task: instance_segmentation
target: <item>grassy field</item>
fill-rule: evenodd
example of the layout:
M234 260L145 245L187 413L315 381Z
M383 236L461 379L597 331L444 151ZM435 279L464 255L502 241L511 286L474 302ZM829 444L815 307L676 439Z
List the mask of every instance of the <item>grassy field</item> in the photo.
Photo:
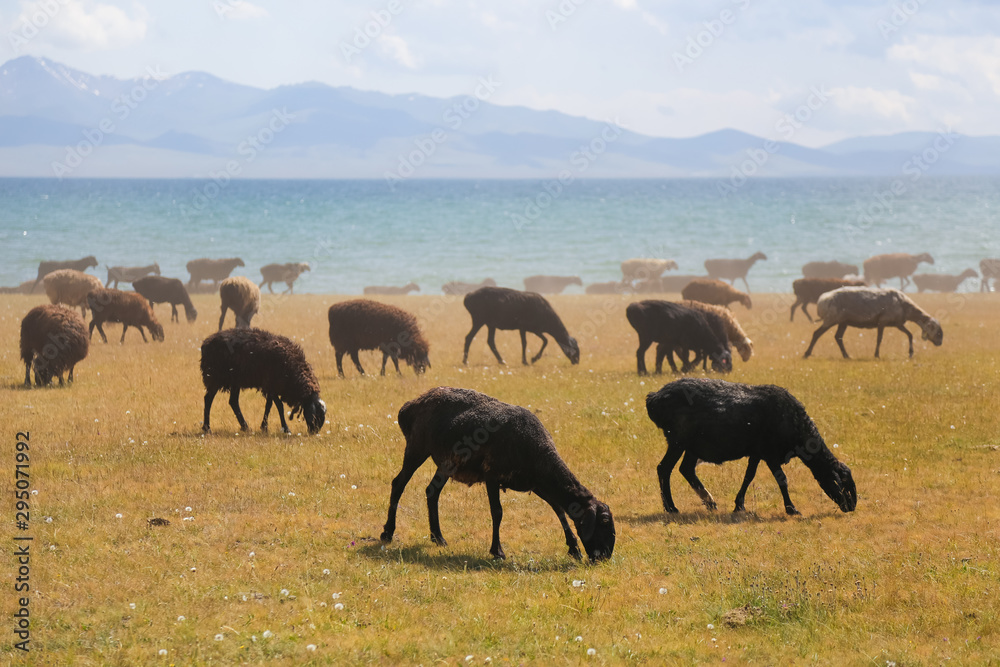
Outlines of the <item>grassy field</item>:
M803 402L836 455L851 466L860 496L856 513L841 514L797 459L786 466L792 496L803 517L786 517L775 481L763 465L747 496L748 515L734 518L730 511L746 462L699 467L699 475L721 506L709 513L675 469L672 486L680 515L666 516L660 504L655 469L666 443L645 414L644 396L672 378L635 375L635 335L624 319L625 298L564 296L551 299L582 349L581 363L573 367L554 344L534 367L521 367L517 332L498 333L498 345L510 366L497 366L480 332L465 368L460 353L470 320L459 299L440 296L386 298L418 315L432 344L430 372L377 377L380 356L361 356L370 376L339 379L327 336L326 309L338 296L266 296L256 324L301 342L320 379L330 421L320 436L308 437L301 419L291 423L293 436L257 433L264 401L256 392L242 394L243 411L255 432L242 436L225 398L216 399L211 436L203 437L199 346L217 325L217 296L198 295L199 321L170 325L167 307L158 307L167 342L144 344L134 331L118 346L119 327L111 324L107 346L96 338L71 387L25 390L17 346L20 317L42 297L7 296L0 301L7 512L2 604L6 624L0 644L5 660L17 663L103 665L421 663L470 664L674 662L748 664L986 664L1000 659L1000 294L916 296L945 326L943 347L918 341L912 362L901 332L887 331L881 360L873 360L874 334L850 331L844 341L855 359L842 361L830 331L807 362L800 359L814 327L800 316L788 323L789 295L754 295L755 310L734 309L757 346L750 363L736 361L732 381L782 384ZM394 420L402 403L439 384L473 388L536 411L571 469L614 513L618 535L614 558L594 567L568 558L556 517L536 496L511 492L503 495L505 562L489 560L490 520L485 489L450 483L440 497L445 548L429 543L424 490L433 472L430 462L417 472L402 498L395 541L386 548L375 541L385 520L390 482L402 463L403 440ZM31 654L14 649L13 470L16 431L30 431L31 477ZM169 519L167 527L149 527L152 516Z

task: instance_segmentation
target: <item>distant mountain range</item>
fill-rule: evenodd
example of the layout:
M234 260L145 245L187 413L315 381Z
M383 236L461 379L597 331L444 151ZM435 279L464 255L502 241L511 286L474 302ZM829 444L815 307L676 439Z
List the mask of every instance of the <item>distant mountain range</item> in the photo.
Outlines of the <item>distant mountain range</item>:
M728 129L682 139L649 137L606 123L555 112L495 105L487 101L496 83L483 78L470 96L443 99L416 95L391 95L309 82L266 90L230 83L205 73L191 72L165 77L150 69L146 78L127 80L86 74L45 59L24 56L0 65L0 177L124 177L405 178L722 177L737 185L747 176L877 176L911 178L926 171L937 175L1000 174L1000 138L911 132L887 136L851 138L818 150Z

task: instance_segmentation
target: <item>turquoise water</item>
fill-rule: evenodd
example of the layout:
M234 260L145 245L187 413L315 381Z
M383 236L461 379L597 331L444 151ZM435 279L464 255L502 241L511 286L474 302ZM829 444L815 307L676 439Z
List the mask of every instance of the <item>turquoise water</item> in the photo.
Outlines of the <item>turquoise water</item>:
M187 279L186 262L197 257L242 257L247 266L236 271L259 281L259 267L271 262L308 261L314 268L297 282L297 292L360 293L365 285L401 285L414 280L425 293L439 293L441 284L453 280L476 282L489 275L501 285L521 288L523 277L537 273L582 276L584 283L620 279L619 263L631 257L676 258L682 273L701 274L706 257L747 257L759 249L769 256L749 272L752 291L786 291L806 261L836 259L860 265L866 257L883 252L931 252L937 263L926 271L958 273L987 257L1000 257L1000 177L924 178L914 181L885 179L758 179L727 195L713 179L574 181L565 186L541 181L408 181L391 192L383 181L234 181L224 185L199 180L94 180L0 179L0 237L4 249L0 285L14 285L34 277L41 259L74 259L93 253L102 264L96 275L106 278L105 265L142 265L158 261L164 275ZM978 289L977 281L966 281L964 290Z

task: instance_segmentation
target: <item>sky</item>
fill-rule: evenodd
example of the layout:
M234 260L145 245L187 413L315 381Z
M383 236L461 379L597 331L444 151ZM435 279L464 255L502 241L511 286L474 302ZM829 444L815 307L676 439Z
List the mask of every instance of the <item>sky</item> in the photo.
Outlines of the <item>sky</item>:
M787 1L717 0L710 2L634 0L374 0L362 1L284 0L0 0L0 62L22 55L42 56L88 73L133 78L150 69L169 74L200 70L237 83L265 88L310 81L397 94L414 92L439 97L472 94L483 76L499 83L490 102L615 121L631 130L652 136L687 137L727 128L816 147L849 137L916 131L954 131L970 135L1000 135L1000 0Z

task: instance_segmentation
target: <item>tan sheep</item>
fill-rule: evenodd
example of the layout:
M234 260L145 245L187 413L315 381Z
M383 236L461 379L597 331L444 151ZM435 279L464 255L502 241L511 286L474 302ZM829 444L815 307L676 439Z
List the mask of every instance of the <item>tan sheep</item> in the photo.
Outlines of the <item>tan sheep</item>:
M928 253L917 255L905 253L891 253L873 256L863 262L864 278L868 283L879 286L888 279L899 277L901 285L901 289L905 289L906 285L910 282L909 278L916 270L920 263L934 264L934 258Z
M636 283L635 288L635 293L681 293L684 288L691 282L698 279L706 279L706 276L684 275L671 275L653 279L643 280Z
M214 259L206 258L200 258L188 262L186 267L191 276L188 286L192 292L197 291L201 281L208 280L213 281L213 287L218 285L220 281L226 279L236 267L246 266L241 258Z
M631 284L626 281L608 281L610 282L593 283L588 285L585 289L585 294L598 295L605 295L616 294L623 295L632 293L633 289Z
M699 278L691 281L684 287L681 293L684 299L728 307L731 302L739 302L750 310L752 306L750 296L719 280Z
M364 295L405 295L412 291L420 291L419 286L415 283L411 282L406 285L401 287L391 286L366 286L363 290Z
M582 286L582 281L580 277L576 276L562 276L534 275L524 279L525 291L534 292L541 294L560 294L568 285L577 285Z
M751 267L759 260L767 260L767 256L762 252L756 252L751 257L744 259L711 259L705 260L704 265L710 278L717 279L724 279L729 280L734 285L736 279L742 279L749 293L749 286L747 282L746 276Z
M677 261L670 259L634 258L622 262L621 267L623 276L623 280L630 282L638 280L646 280L659 278L665 271L678 269Z
M796 302L792 305L790 313L790 321L794 321L794 313L799 306L811 323L813 320L806 308L809 303L815 304L824 293L846 286L864 286L865 282L861 280L854 280L839 278L804 278L793 281L793 290L796 296Z
M154 263L146 266L138 266L132 267L118 266L106 267L108 276L105 287L111 287L111 283L114 282L114 288L118 288L120 282L130 283L152 274L160 277L161 273L158 263Z
M849 275L858 275L859 271L856 265L848 264L833 260L834 261L817 261L809 262L802 266L802 273L805 278L843 278Z
M45 290L52 304L61 304L73 307L80 307L82 316L86 318L87 294L96 289L100 289L104 287L100 279L95 276L72 269L60 269L48 274L43 278Z
M450 282L442 285L442 291L448 295L466 295L482 287L496 287L496 281L491 278L486 278L481 283L475 284L457 281Z
M306 271L310 271L310 267L308 263L302 262L297 263L273 264L266 265L260 269L263 280L259 285L261 289L266 283L271 294L274 293L272 285L273 282L285 282L287 288L284 292L294 293L293 286L294 282Z
M747 362L752 356L754 347L753 342L744 331L731 311L724 307L691 300L681 302L685 306L704 312L716 314L721 318L729 341L738 351L743 361Z
M220 285L221 313L219 323L219 332L222 328L228 308L233 310L236 319L235 328L249 328L252 318L259 310L261 297L259 287L243 275L224 279Z
M950 292L956 292L960 284L969 278L974 278L978 277L978 273L974 270L970 268L958 275L940 274L916 274L911 277L919 292L929 291Z
M980 268L982 276L980 286L980 292L986 292L991 291L990 280L991 279L1000 281L1000 259L994 258L987 258L980 261Z

